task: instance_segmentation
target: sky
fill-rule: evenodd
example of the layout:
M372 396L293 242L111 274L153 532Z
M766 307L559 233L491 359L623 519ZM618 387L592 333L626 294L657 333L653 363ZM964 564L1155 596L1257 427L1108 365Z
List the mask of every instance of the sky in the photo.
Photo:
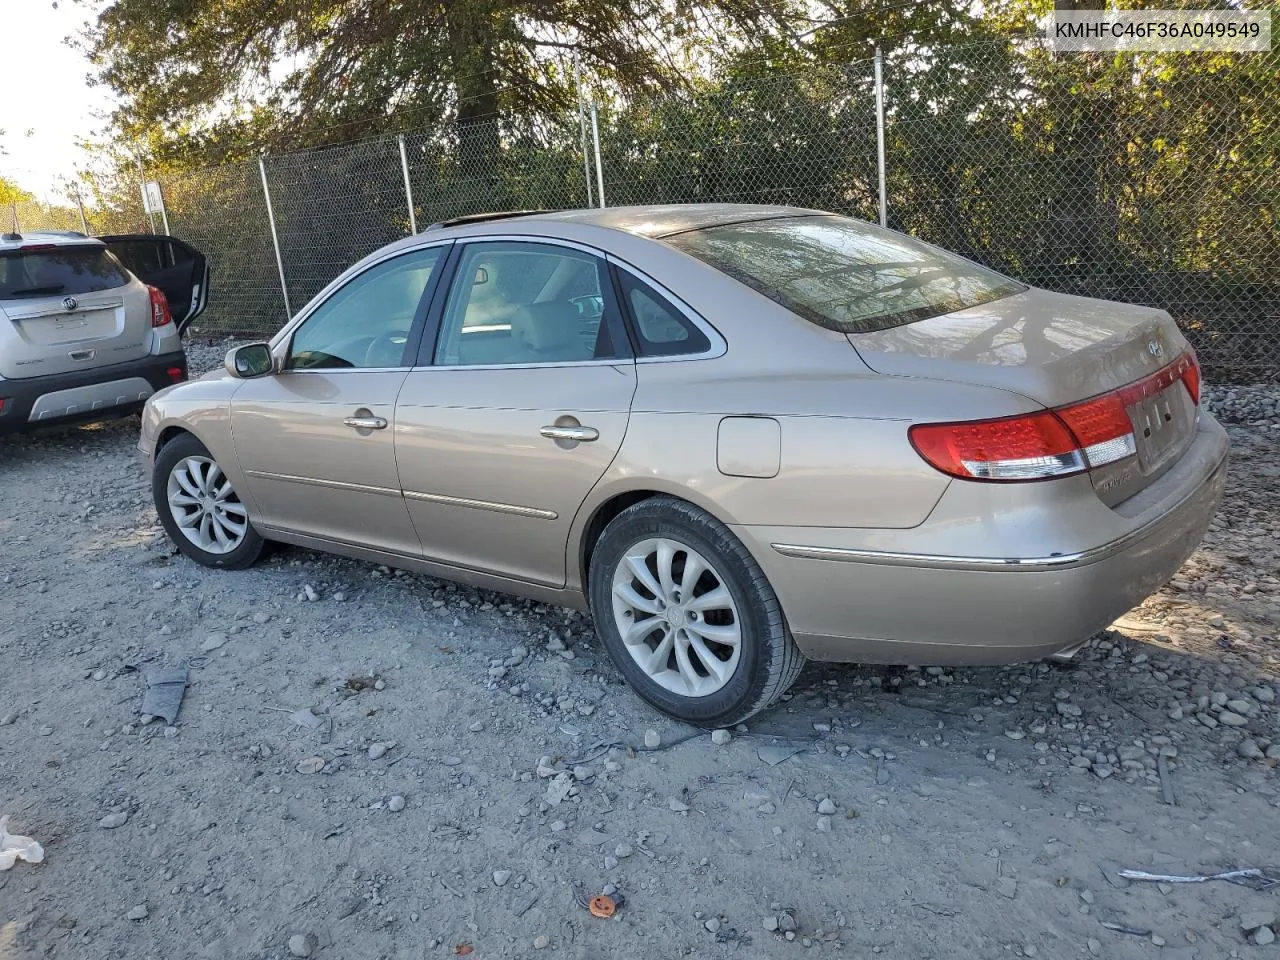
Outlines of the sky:
M0 174L44 200L58 198L57 180L89 165L89 156L77 143L101 130L114 102L108 89L90 86L86 77L91 67L84 55L67 44L67 38L75 36L100 2L76 3L71 0L59 0L55 10L52 0L0 0L0 62L3 66L5 94L0 99L0 129L5 131L0 141Z

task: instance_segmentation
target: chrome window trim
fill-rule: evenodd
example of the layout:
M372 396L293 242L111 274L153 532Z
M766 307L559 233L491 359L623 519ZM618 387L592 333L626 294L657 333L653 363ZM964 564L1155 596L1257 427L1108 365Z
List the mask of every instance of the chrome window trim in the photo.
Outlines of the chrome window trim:
M637 362L634 358L625 358L581 360L499 364L439 365L431 364L409 367L407 372L412 373L428 371L458 371L553 368L593 366L604 366L627 367ZM401 371L406 368L394 368Z
M299 369L284 369L277 372L274 376L315 375L350 374L393 373L407 374L413 368L400 366L402 367L333 367L329 368L323 367Z
M283 345L289 342L296 331L307 319L332 298L339 290L374 268L391 259L438 247L448 248L454 243L455 239L434 239L430 241L396 249L363 264L360 269L354 270L357 264L347 268L323 288L268 341L273 354ZM376 369L408 370L407 366L391 368L350 368L367 370ZM279 357L282 362L288 357Z

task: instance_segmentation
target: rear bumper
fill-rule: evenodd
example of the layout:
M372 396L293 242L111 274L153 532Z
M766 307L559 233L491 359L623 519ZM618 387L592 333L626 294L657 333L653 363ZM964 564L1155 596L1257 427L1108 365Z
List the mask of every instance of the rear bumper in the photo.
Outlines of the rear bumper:
M888 543L874 549L842 546L856 531L755 527L734 528L760 562L779 597L797 643L809 658L825 660L907 664L996 664L1038 659L1069 650L1159 589L1197 547L1223 496L1229 442L1220 426L1205 414L1195 442L1174 468L1142 494L1149 501L1139 516L1112 515L1113 536L1099 543L1017 557L983 556L982 547L991 541L989 519L972 518L972 554L934 553L916 549L897 551ZM955 543L955 525L949 523L945 542ZM911 537L918 546L929 520Z
M178 351L118 364L70 373L11 380L0 379L0 396L4 401L0 416L0 435L46 426L88 421L124 415L139 410L151 394L175 382L168 372L174 368L182 370L180 380L187 377L187 360L184 352Z

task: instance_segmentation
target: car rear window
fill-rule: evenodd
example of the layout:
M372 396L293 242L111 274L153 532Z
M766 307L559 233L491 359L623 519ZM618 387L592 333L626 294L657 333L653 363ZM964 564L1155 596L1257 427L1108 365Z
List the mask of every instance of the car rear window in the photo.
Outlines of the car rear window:
M82 246L59 246L38 250L19 250L0 253L0 300L76 295L80 295L125 286L131 278L115 258L102 245Z
M832 215L808 215L737 223L694 230L666 237L664 241L747 285L809 321L847 334L881 330L977 305L1021 291L1023 285L954 254L875 225Z

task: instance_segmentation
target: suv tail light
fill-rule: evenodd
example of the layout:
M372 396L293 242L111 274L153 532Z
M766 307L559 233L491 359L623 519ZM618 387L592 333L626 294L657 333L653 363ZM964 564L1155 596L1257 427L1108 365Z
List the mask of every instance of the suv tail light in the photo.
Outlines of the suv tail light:
M1136 444L1127 408L1144 398L1155 395L1180 380L1197 406L1199 401L1199 367L1194 352L1189 349L1174 362L1142 380L1088 400L1041 412L992 420L914 425L908 429L908 438L917 453L938 470L957 478L993 481L1041 480L1073 475L1135 455Z
M147 287L150 296L151 314L151 327L156 328L162 327L172 322L172 318L165 294L156 287L149 285Z

